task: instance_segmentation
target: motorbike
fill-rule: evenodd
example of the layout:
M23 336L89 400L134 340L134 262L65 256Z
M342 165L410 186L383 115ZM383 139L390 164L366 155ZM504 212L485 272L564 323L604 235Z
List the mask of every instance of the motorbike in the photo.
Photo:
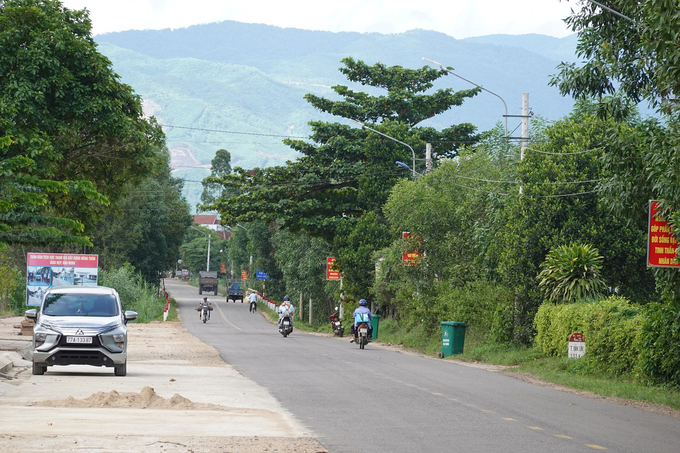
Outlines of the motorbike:
M369 343L368 333L369 331L367 322L360 322L356 327L356 341L359 345L360 349L364 349L365 345Z
M257 310L257 302L250 302L249 312L255 313Z
M285 311L279 322L279 331L285 339L293 330L292 320L289 311Z
M211 304L205 305L202 304L197 307L197 311L201 312L200 314L201 320L202 318L203 323L206 323L209 318L210 320L210 313L213 309L212 305Z
M341 337L343 336L344 332L344 326L343 326L338 314L338 307L336 307L334 313L329 317L331 324L332 329L335 335Z

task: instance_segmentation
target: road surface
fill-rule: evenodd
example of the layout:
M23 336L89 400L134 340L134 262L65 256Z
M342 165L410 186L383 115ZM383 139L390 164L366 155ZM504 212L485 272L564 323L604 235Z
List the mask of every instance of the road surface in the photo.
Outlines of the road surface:
M297 331L285 338L260 314L249 314L247 303L226 302L224 297L209 297L215 307L211 320L203 325L195 309L199 300L197 289L175 281L166 281L167 288L178 303L183 326L200 339L216 348L223 360L247 377L265 388L312 433L331 452L510 452L590 452L604 449L619 452L679 452L680 448L680 418L673 417L531 384L500 374L443 360L404 353L371 342L364 350L344 339Z

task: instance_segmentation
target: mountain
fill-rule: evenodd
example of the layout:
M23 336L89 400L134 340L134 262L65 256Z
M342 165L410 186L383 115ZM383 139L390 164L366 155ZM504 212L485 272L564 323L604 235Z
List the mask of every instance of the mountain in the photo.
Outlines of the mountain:
M155 116L164 127L177 174L188 180L186 198L195 203L201 191L200 181L208 172L209 164L217 149L224 148L232 153L232 165L248 168L276 165L297 157L293 151L280 142L285 137L306 138L310 131L307 123L312 120L334 121L338 119L312 109L303 97L306 92L336 98L331 86L340 84L371 92L346 80L339 71L341 59L350 56L372 65L377 62L412 68L425 66L424 57L452 67L457 74L498 94L507 103L509 115L521 114L522 92L529 92L531 112L554 121L569 113L573 104L571 99L561 97L556 89L547 84L560 61L575 61L576 35L561 39L540 35L495 35L458 40L442 33L418 29L395 34L314 31L225 21L177 29L130 31L102 34L95 37L101 52L111 59L115 71L144 99L146 112ZM486 92L425 123L438 128L465 122L473 123L481 130L487 130L503 120L505 109L500 99ZM472 85L450 74L439 80L434 88L468 89ZM508 125L510 132L520 123L519 118L509 118Z

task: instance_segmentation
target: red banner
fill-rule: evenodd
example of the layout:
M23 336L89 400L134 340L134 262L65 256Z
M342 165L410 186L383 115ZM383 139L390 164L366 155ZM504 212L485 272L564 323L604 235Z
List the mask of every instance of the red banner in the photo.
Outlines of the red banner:
M418 251L408 251L408 249L413 247L410 243L411 239L411 232L402 232L402 238L404 242L404 247L405 251L403 252L402 257L403 264L408 265L419 265L421 261L422 257L421 253Z
M98 255L66 254L42 253L27 253L27 266L70 266L88 268L98 268Z
M327 263L326 276L327 280L341 280L341 276L340 272L332 268L336 260L336 258L330 257L327 258Z
M220 265L220 273L226 273L226 269L224 264L222 262Z
M241 279L246 280L250 279L249 278L249 274L248 271L244 270L242 270L241 273Z
M650 201L649 206L648 248L647 257L647 267L680 267L680 263L676 261L678 257L677 247L678 245L671 228L666 221L656 217L659 205L659 201Z

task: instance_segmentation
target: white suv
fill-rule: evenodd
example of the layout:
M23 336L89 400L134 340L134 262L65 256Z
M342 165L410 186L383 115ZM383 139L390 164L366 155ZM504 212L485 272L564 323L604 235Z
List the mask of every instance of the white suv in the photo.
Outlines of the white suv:
M114 367L114 375L119 376L126 376L127 350L127 330L126 323L137 318L137 312L127 311L123 313L119 296L115 289L99 286L62 286L49 289L42 299L39 315L36 309L26 310L26 316L36 320L33 338L33 375L42 375L47 371L47 366L82 364L96 366Z

